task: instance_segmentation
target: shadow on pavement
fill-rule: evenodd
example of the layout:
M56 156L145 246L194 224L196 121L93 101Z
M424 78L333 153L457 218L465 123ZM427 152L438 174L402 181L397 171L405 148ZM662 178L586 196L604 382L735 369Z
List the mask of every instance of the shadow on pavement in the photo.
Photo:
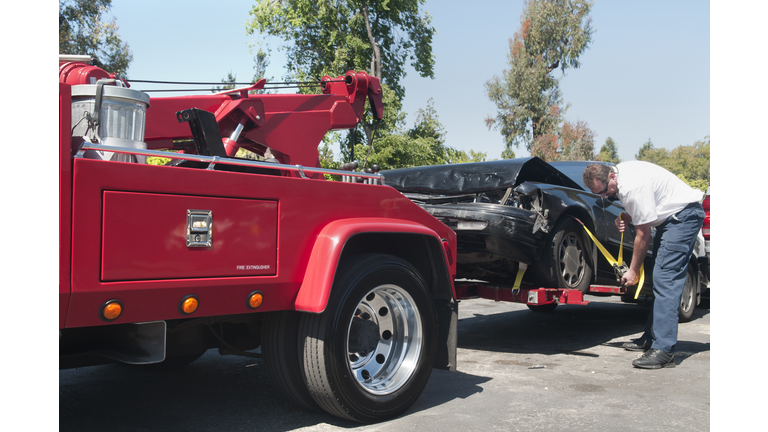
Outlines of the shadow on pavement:
M565 354L598 357L588 349L601 345L621 347L622 343L638 337L643 331L649 311L649 303L633 304L601 302L599 298L588 305L560 305L553 312L545 313L532 311L521 305L521 309L507 312L489 314L475 313L470 317L460 319L458 327L458 348L522 354L537 354L550 355ZM681 340L678 344L677 350L681 356L709 349L708 344L688 343ZM706 309L696 309L692 323L710 312ZM627 338L621 342L611 342L618 338Z
M310 412L295 406L285 400L271 387L260 360L229 356L219 356L215 349L210 351L193 364L170 371L117 364L59 371L59 430L64 431L76 431L81 432L109 430L113 432L130 431L286 431L323 424L344 428L358 428L361 424L343 420L322 412ZM429 409L457 398L466 398L483 390L479 385L491 379L458 372L433 370L428 384L422 395L404 415Z

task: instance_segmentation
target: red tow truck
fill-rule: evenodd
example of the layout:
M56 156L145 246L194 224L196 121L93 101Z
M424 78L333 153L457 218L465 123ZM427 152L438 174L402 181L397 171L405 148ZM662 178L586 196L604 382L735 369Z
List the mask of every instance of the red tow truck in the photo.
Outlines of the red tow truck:
M61 369L117 362L173 367L188 364L215 347L220 354L260 357L275 387L294 404L360 422L374 422L399 415L419 397L433 368L456 370L457 301L454 287L456 240L454 232L391 187L379 173L326 170L319 166L317 146L328 131L353 128L360 121L368 98L375 117L382 117L382 95L379 80L360 71L321 79L322 94L250 94L265 85L263 80L250 87L213 94L151 98L118 77L89 64L84 57L60 57L59 79L60 125L59 349ZM166 166L142 163L148 156L173 157ZM234 157L240 147L264 158L255 160ZM346 181L326 181L323 174L342 175Z

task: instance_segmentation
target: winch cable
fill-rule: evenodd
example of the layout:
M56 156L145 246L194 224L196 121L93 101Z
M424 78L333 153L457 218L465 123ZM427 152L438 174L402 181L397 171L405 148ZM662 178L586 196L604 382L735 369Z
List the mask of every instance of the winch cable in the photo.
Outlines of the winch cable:
M321 87L323 83L334 82L342 82L345 80L328 80L324 81L308 81L286 82L266 82L263 90L275 90L295 88ZM135 83L163 84L174 85L205 85L207 86L214 85L218 86L223 85L252 85L255 83L225 82L195 82L173 81L147 80L130 80L130 82ZM198 89L154 89L140 90L144 92L198 92L203 91L207 92L212 90L209 88L200 88Z
M372 150L372 146L377 128L380 121L381 120L375 120L374 123L374 127L369 140L368 145L369 149L364 162L361 172L364 172L366 167L367 162Z
M618 259L614 259L610 253L594 236L584 223L577 218L572 216L574 219L582 225L589 236L594 242L603 255L615 270L623 265L626 265L623 260L623 240L624 234L622 231L619 249ZM644 271L644 262L640 268L640 275L636 291L634 297L635 301L637 299L644 283L645 276ZM621 212L619 216L620 217L625 212Z

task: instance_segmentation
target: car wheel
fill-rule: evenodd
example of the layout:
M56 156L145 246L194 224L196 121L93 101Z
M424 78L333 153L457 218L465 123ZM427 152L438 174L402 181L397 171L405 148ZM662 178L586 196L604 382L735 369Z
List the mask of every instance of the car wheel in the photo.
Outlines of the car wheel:
M262 344L262 358L265 370L274 387L283 397L298 406L311 411L321 411L307 389L302 357L300 353L298 330L301 313L293 311L271 312L262 322L261 338Z
M679 322L687 322L691 320L696 304L695 305L696 297L696 290L695 279L692 267L688 266L686 274L685 286L681 298L679 310Z
M534 264L534 270L536 282L543 287L552 288L576 289L584 293L588 293L593 272L588 254L588 250L583 228L576 222L570 218L566 217L555 226L553 233L545 247L540 260Z
M337 275L325 312L317 315L302 314L300 332L304 341L303 358L309 392L321 408L334 415L359 422L377 422L397 416L411 406L422 392L430 376L436 349L437 324L434 310L425 282L417 270L407 262L394 256L378 254L366 254L356 258Z

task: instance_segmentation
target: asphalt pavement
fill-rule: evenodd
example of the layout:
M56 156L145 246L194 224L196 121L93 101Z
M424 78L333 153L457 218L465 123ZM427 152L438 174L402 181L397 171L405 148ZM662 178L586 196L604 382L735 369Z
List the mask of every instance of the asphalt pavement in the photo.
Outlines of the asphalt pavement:
M355 424L326 414L304 411L285 401L272 389L259 359L220 355L214 349L186 368L168 371L119 364L59 371L59 426L62 431L295 431L545 431L649 431L666 430L705 431L710 429L710 315L708 309L696 309L692 322L680 324L675 368L648 370L633 368L631 362L641 354L621 349L622 343L641 336L649 306L623 303L616 297L588 297L589 305L561 305L553 313L535 313L524 305L479 299L464 301L460 304L458 372L433 370L429 383L420 398L404 415L389 421L371 425Z

